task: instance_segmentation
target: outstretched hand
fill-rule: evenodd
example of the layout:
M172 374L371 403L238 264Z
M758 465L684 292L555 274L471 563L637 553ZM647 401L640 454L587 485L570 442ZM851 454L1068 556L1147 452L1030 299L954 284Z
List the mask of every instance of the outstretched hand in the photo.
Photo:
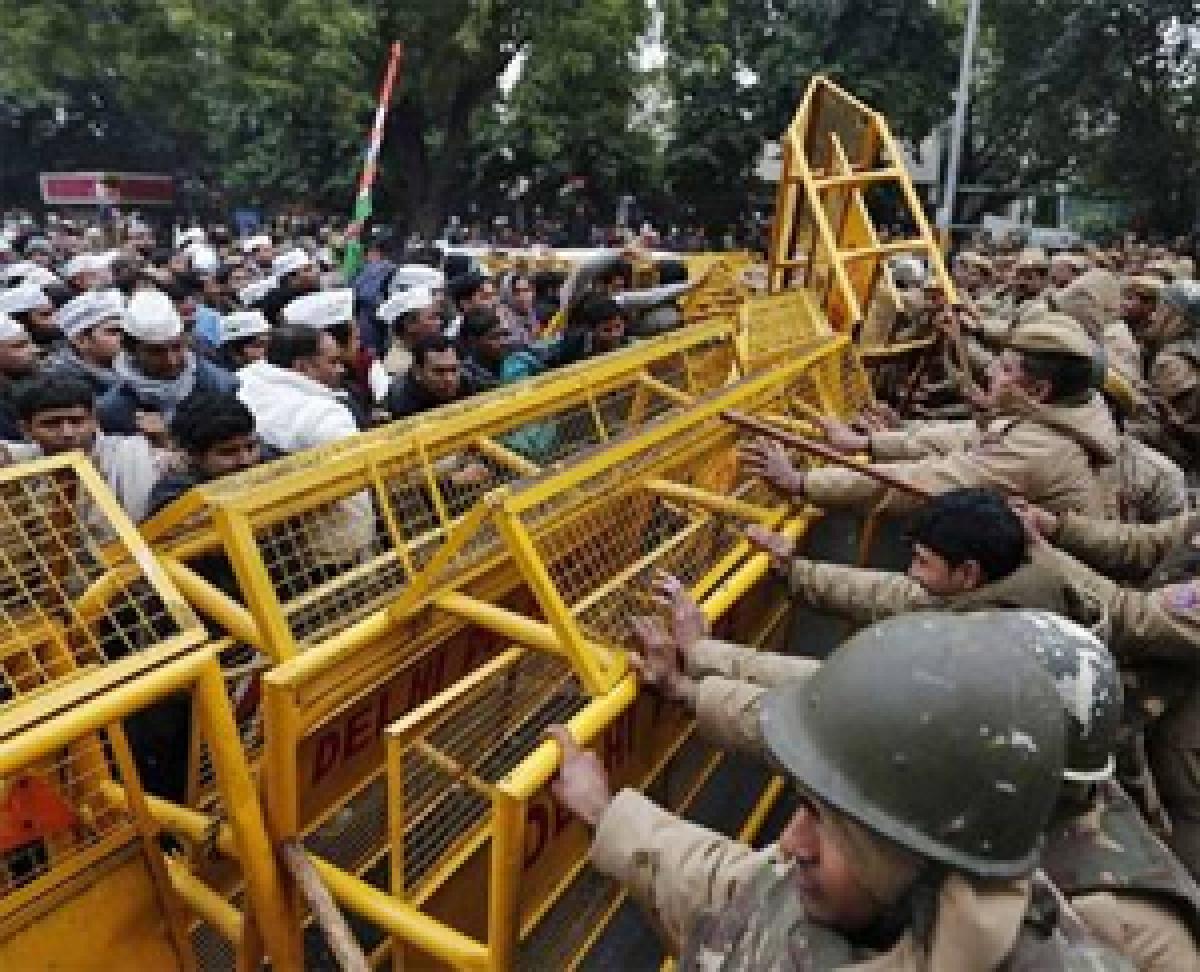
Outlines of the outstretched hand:
M1057 515L1031 503L1021 497L1012 497L1008 500L1010 506L1022 522L1030 546L1042 545L1057 533L1059 525L1059 519Z
M772 532L760 524L755 524L748 527L745 532L745 536L749 544L769 556L772 568L777 571L786 570L789 563L795 555L796 547L796 541L784 535Z
M805 477L804 472L794 467L785 448L775 440L760 437L742 446L739 451L739 459L749 473L762 479L774 490L786 496L798 496L803 494L805 486Z
M580 747L564 724L554 724L547 727L546 735L558 744L562 753L562 760L558 775L551 785L551 791L562 806L594 828L613 799L606 771L595 754Z

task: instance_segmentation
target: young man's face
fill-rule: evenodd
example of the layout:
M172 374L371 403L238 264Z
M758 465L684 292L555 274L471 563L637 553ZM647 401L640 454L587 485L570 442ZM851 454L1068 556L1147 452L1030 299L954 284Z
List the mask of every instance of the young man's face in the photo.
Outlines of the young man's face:
M992 360L987 369L987 398L992 401L997 401L1006 391L1013 390L1040 401L1045 395L1045 391L1035 386L1025 372L1023 359L1020 353L1010 348L1003 351Z
M92 363L105 367L110 367L121 348L121 330L119 319L114 317L101 321L76 337L74 342L81 356Z
M28 377L36 371L36 346L30 337L23 334L15 339L0 342L0 375L10 378L17 379Z
M1024 300L1035 298L1046 288L1048 276L1045 270L1032 267L1020 267L1015 270L1013 280L1013 289L1017 296Z
M1157 299L1140 291L1130 290L1125 293L1122 303L1122 313L1125 320L1133 328L1144 325L1150 321L1157 308Z
M442 402L449 402L457 397L460 385L460 367L456 350L448 349L444 351L430 351L425 354L424 362L420 365L414 364L414 376L418 383L434 398Z
M977 562L971 560L956 566L950 565L943 557L922 544L915 544L907 574L927 592L936 597L948 597L966 593L977 588L981 580L981 573Z
M780 837L778 846L782 856L794 864L791 879L808 917L819 924L849 932L860 930L870 925L878 916L881 906L858 879L848 858L839 842L833 839L828 814L832 812L811 801L803 800Z
M193 465L202 479L209 480L244 470L258 464L261 458L261 450L257 438L252 435L231 437L216 444L203 452L191 454Z
M620 345L625 333L625 321L622 316L617 315L596 326L593 332L594 346L598 351L603 352L615 349Z
M438 335L442 333L442 322L436 307L428 307L412 313L404 325L404 339L411 345L423 337L429 337Z
M185 369L187 362L187 339L182 336L170 341L159 343L139 342L132 352L135 365L147 377L163 380L171 380L180 376Z
M339 388L344 371L341 350L333 337L326 332L322 332L319 337L319 347L314 355L296 363L302 366L296 369L329 388Z
M36 412L30 420L21 422L26 436L40 447L45 455L51 456L74 450L90 452L98 429L94 409L83 406L72 406L63 408L51 408Z
M468 310L476 308L490 308L494 306L496 302L496 293L495 288L490 280L485 280L473 296L464 303L464 310Z
M532 282L528 278L520 277L514 281L512 288L512 302L516 310L522 313L527 313L533 308L534 300L534 290Z

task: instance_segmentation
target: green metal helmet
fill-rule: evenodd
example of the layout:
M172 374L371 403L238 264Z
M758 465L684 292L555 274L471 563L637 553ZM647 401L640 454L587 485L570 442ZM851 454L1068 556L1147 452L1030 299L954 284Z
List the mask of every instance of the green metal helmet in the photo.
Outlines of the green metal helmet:
M1170 284L1163 288L1160 297L1160 306L1170 306L1178 310L1186 321L1193 326L1200 325L1200 282L1193 280L1181 280Z
M1050 612L1021 610L979 613L976 617L989 620L1007 630L1010 639L1032 653L1054 680L1067 718L1067 735L1064 779L1073 782L1092 783L1110 779L1115 769L1115 752L1121 720L1123 693L1119 670L1109 650L1095 635L1076 623Z
M771 691L763 699L760 716L763 738L772 756L795 781L822 801L911 852L982 879L1025 875L1036 867L1042 834L1058 797L1065 756L1065 719L1059 693L1043 667L994 618L940 613L913 613L886 620L856 634L839 648L812 677Z

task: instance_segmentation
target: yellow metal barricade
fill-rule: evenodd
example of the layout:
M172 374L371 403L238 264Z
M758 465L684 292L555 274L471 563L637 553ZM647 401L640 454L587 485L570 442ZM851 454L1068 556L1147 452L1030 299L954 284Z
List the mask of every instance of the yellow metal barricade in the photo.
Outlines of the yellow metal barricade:
M247 862L237 879L238 892L255 915L256 938L284 968L299 960L289 952L283 888L267 838L263 819L230 711L215 649L201 646L206 634L84 457L67 456L0 470L0 624L5 629L0 664L0 968L192 968L192 939L203 926L217 929L235 956L244 941L244 914L196 876L182 858L165 857L157 839L162 829L149 809L151 803L170 809L178 805L147 793L142 780L153 778L155 788L168 786L171 759L186 759L185 738L156 738L171 726L188 725L187 705L195 711L195 727L208 743L220 813L227 820L232 841ZM68 933L74 927L88 927L88 936ZM169 718L183 704L183 722Z
M923 259L950 303L956 300L954 287L898 147L884 118L823 77L812 80L795 118L782 138L782 171L777 192L767 267L770 292L802 287L813 294L835 330L858 335L862 331L884 331L877 318L894 316L899 302L885 261L892 256L914 255ZM909 226L906 237L882 240L872 213L872 203L886 190L901 204L901 219Z
M835 338L777 369L717 390L643 428L491 494L480 517L463 517L447 535L444 549L468 549L482 538L501 547L507 568L484 583L460 570L416 597L396 601L386 634L396 675L381 693L365 693L350 707L335 702L362 663L373 669L375 687L386 660L374 645L336 661L323 651L300 656L268 674L266 789L274 834L303 833L335 897L411 945L455 964L510 968L518 941L527 939L529 960L546 962L544 916L554 909L557 921L573 918L573 935L551 934L555 949L577 950L617 900L614 888L576 889L577 905L555 908L561 892L580 875L587 845L582 831L565 826L538 776L538 741L547 724L579 717L601 729L617 779L641 786L660 778L678 807L700 787L716 754L690 737L690 720L648 698L637 700L623 659L632 615L650 612L649 577L660 568L684 577L716 619L751 603L739 635L773 613L756 599L766 559L752 554L740 531L752 521L800 532L805 521L736 467L736 431L720 417L727 408L795 418L837 396L825 386L840 380L839 361L849 351L846 338ZM391 833L388 847L330 832L331 807L344 807L368 833ZM402 724L392 738L391 790L381 771L380 735L397 715ZM517 774L534 782L507 794L503 786ZM380 890L382 874L390 874L393 899ZM764 627L775 633L783 616L777 610ZM396 644L408 647L407 664L397 664ZM485 899L482 888L520 897Z

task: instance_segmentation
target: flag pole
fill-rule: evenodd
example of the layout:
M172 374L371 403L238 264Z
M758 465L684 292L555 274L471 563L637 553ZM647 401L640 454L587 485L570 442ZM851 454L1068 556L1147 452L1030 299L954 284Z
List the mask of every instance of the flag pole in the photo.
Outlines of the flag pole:
M363 252L361 238L364 227L372 212L372 191L377 171L377 162L382 141L393 88L402 58L403 46L400 41L394 41L391 46L387 66L380 89L373 123L369 134L350 224L346 232L346 242L342 266L343 277L348 281L356 274L362 262Z

